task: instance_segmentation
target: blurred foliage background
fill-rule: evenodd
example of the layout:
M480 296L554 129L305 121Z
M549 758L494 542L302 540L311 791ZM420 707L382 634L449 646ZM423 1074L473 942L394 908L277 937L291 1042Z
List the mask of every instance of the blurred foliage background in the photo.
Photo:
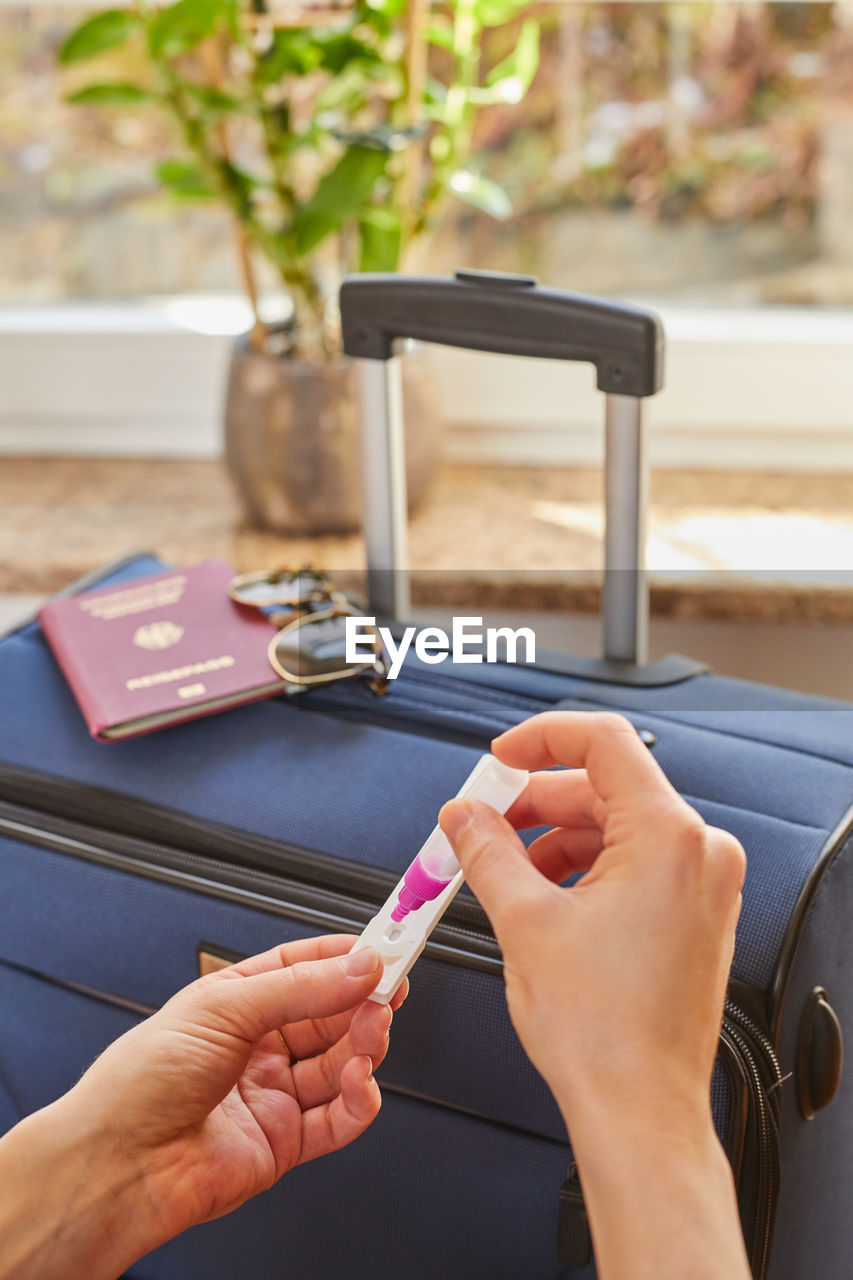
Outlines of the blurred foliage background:
M853 21L849 5L822 3L561 3L535 6L542 33L539 70L523 103L495 105L477 120L473 140L477 168L507 191L513 211L500 221L471 207L448 206L411 263L439 271L459 264L536 270L555 285L692 300L853 304L853 76ZM57 49L88 10L74 6L38 5L0 9L0 65L5 91L0 109L0 288L5 299L111 296L239 288L220 212L201 208L176 210L151 178L152 164L173 154L175 138L166 122L142 110L112 114L63 102L56 67ZM512 19L488 32L487 56L497 65L517 41L519 25Z
M158 112L170 119L175 137L175 154L154 164L156 182L180 202L218 202L230 215L243 285L257 313L251 343L260 349L270 336L258 314L254 258L260 254L293 301L290 348L321 359L337 350L336 314L339 279L350 271L396 272L406 260L411 246L434 226L444 208L455 200L499 220L512 213L508 196L471 154L480 113L522 103L538 70L540 30L528 0L386 0L302 0L277 9L260 0L179 0L153 8L140 0L126 8L95 11L69 33L57 55L73 86L65 97L73 104L114 113Z

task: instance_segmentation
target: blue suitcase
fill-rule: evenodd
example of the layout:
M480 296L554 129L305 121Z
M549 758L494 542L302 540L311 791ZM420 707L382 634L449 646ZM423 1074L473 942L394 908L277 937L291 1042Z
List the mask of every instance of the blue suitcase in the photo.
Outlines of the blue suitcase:
M748 853L748 875L712 1096L716 1126L735 1170L745 1236L756 1278L843 1280L853 1248L853 1111L850 1080L841 1076L842 1029L853 1018L853 813L853 707L716 676L682 658L643 663L642 482L639 403L660 381L660 334L651 316L510 280L357 278L343 286L346 349L360 361L366 420L365 479L371 598L377 614L405 608L401 435L390 360L392 338L410 336L502 351L592 360L608 396L608 532L604 606L607 657L600 662L541 654L536 665L423 665L412 656L384 699L353 679L290 698L277 698L108 747L94 742L34 621L0 641L0 1126L7 1127L70 1087L102 1048L198 974L201 955L227 959L319 932L362 929L493 735L533 713L553 707L618 709L633 721L676 786L708 820L735 833ZM226 1218L195 1228L136 1263L132 1280L230 1280L236 1274L310 1280L347 1275L354 1279L577 1280L590 1275L582 1202L560 1113L516 1039L505 1008L499 953L481 908L464 892L448 912L414 971L411 997L395 1020L391 1051L379 1074L385 1100L378 1120L354 1146L289 1173L279 1185ZM104 572L101 583L126 581L161 568L152 556L137 556Z

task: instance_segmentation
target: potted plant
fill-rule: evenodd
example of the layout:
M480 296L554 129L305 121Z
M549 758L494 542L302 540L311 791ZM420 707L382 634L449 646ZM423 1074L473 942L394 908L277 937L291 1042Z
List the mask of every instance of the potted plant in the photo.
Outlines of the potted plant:
M280 530L344 530L358 524L357 435L351 368L342 357L334 303L341 274L351 270L396 270L453 197L503 219L511 212L505 192L470 162L478 112L523 99L538 64L539 27L525 0L354 0L278 0L180 0L160 8L137 0L133 8L104 10L87 19L68 36L59 53L65 67L97 59L110 74L71 89L69 100L83 105L167 111L176 126L180 152L155 167L161 185L182 200L220 200L233 215L242 277L255 317L251 332L234 347L226 410L226 459L253 524ZM434 468L439 444L422 396L408 396L410 497L416 503ZM293 303L288 323L270 328L260 316L255 266L261 258L272 268Z

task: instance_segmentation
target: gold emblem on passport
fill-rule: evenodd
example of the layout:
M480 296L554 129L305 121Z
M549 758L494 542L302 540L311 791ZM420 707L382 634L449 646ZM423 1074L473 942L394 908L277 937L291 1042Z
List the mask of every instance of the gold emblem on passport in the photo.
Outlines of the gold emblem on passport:
M171 621L159 621L142 626L137 629L133 637L134 645L149 650L157 650L169 648L178 642L184 634L184 629Z

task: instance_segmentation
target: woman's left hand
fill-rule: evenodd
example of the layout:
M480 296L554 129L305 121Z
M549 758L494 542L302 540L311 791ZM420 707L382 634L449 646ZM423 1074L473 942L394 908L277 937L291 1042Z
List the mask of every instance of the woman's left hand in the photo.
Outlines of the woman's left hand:
M22 1130L31 1131L25 1162L39 1180L39 1152L44 1153L44 1180L33 1193L40 1197L39 1217L51 1214L51 1178L60 1203L53 1209L66 1224L62 1275L107 1276L191 1225L225 1214L279 1179L288 1169L349 1144L367 1128L380 1109L380 1093L372 1074L386 1054L392 1009L367 1000L383 972L378 955L369 948L348 956L353 938L340 934L290 943L201 978L176 994L159 1011L114 1042L63 1098L25 1121L0 1142L0 1160ZM81 1260L77 1269L68 1264L79 1255L87 1213L91 1216L99 1200L100 1259L111 1258L105 1267ZM50 1270L6 1269L0 1221L0 1277L48 1275ZM391 1006L398 1007L407 992L404 984ZM62 1163L61 1177L46 1171Z

